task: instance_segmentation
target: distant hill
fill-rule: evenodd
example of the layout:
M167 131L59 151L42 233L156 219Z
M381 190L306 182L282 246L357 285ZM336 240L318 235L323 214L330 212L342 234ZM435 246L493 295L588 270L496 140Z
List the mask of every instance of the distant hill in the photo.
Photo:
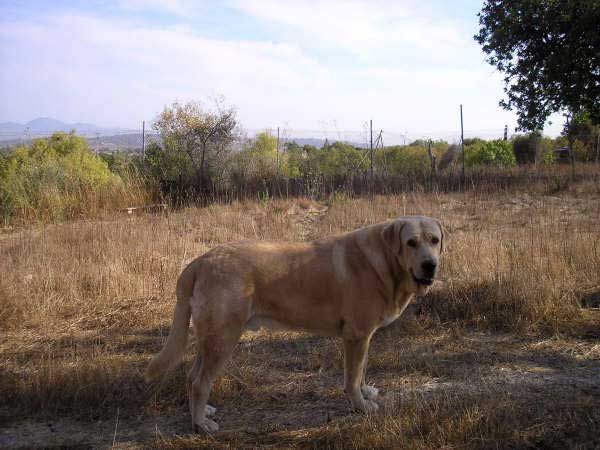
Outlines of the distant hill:
M111 152L118 151L137 151L142 149L142 134L136 130L130 130L115 128L106 128L88 123L66 123L53 118L41 117L30 121L24 124L9 122L0 123L0 147L11 147L25 143L29 143L31 139L50 136L53 132L69 132L73 129L79 135L87 139L92 149L99 151ZM321 138L307 137L289 137L282 142L282 147L285 142L293 141L301 146L310 145L320 148L325 144L326 140ZM146 144L159 140L158 136L152 132L146 132ZM365 147L361 143L346 142L357 147ZM335 142L331 139L330 143Z
M107 128L88 123L66 123L53 118L41 117L30 121L24 124L9 122L0 123L0 141L17 140L31 138L48 136L55 132L69 132L74 129L77 134L84 136L105 135L117 134L126 130L115 128Z

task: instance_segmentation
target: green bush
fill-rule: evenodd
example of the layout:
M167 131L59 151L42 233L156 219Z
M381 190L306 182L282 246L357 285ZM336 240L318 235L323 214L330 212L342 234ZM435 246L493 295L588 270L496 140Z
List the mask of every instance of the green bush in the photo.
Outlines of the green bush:
M73 217L113 204L121 198L129 198L130 194L124 195L125 187L120 177L110 172L106 162L92 152L84 139L72 134L56 133L47 139L35 139L30 146L21 146L3 157L0 166L0 217L5 224L17 219L32 220L49 220Z
M531 133L528 135L522 135L516 136L511 140L514 154L519 165L520 164L528 164L535 163L538 157L538 142L540 137L539 133Z
M397 146L385 147L382 153L380 150L376 158L378 168L383 168L382 172L391 175L401 175L430 172L431 168L431 162L428 149L429 143L421 140L418 140L407 146ZM448 149L448 144L443 141L437 141L432 143L432 154L439 163L441 155Z
M500 140L490 141L481 141L481 140L465 146L465 162L466 166L471 167L480 165L484 165L500 167L511 167L516 165L517 161L511 144L507 141Z

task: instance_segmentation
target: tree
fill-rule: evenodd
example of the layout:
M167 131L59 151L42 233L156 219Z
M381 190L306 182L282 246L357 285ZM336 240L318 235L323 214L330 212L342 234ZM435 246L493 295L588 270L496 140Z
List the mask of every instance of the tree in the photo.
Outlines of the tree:
M174 102L170 108L166 106L164 110L157 118L153 126L159 133L165 147L177 152L187 155L194 168L196 181L196 188L199 193L204 193L208 187L207 179L211 166L228 151L235 139L237 123L236 113L233 108L223 109L220 101L213 111L205 110L199 102L191 102L184 104Z
M581 112L573 115L565 126L562 134L567 140L573 151L575 159L583 161L591 161L595 159L598 149L597 149L600 132L600 126L593 124L588 112Z
M540 130L551 113L558 112L573 114L586 111L594 124L600 123L600 34L599 30L600 16L600 1L594 0L487 0L479 14L480 31L474 37L488 56L487 61L504 74L506 99L499 101L502 107L517 110L519 128L523 130Z
M532 164L536 162L537 156L535 141L539 135L534 132L527 135L518 135L513 137L511 141L516 159L519 164Z

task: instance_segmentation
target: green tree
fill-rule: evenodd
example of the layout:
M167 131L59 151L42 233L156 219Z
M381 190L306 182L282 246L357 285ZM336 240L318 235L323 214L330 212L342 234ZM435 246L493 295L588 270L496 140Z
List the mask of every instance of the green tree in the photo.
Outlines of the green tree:
M570 140L575 159L582 161L591 161L596 158L598 139L600 132L600 125L594 125L588 112L582 111L573 116L565 126L562 134L569 143Z
M488 62L504 74L506 99L501 100L500 105L507 109L517 109L519 127L524 130L540 130L551 113L562 112L574 114L581 111L587 111L593 124L600 124L600 1L593 0L487 0L479 14L480 30L474 37L488 56Z
M170 151L182 153L188 157L194 170L196 187L199 192L205 192L208 186L210 172L215 166L218 161L223 160L234 142L237 124L236 113L233 108L222 109L220 102L214 110L207 110L199 102L191 102L184 104L174 102L170 107L166 107L155 121L153 127L160 134L163 146Z
M268 132L262 132L257 135L248 150L250 159L249 162L253 167L255 174L263 178L275 176L277 172L277 138L273 136Z
M156 142L152 142L146 147L145 158L146 165L149 170L152 177L160 182L175 183L181 188L193 181L196 173L189 156L170 145L160 145Z
M282 158L281 171L282 175L288 178L297 178L301 176L302 172L301 172L303 163L305 159L305 154L302 148L295 142L289 142L284 145L284 150L282 154Z
M541 135L537 132L532 132L526 135L518 135L513 137L511 141L513 147L513 151L518 164L528 164L535 163L538 158L538 143L541 137Z

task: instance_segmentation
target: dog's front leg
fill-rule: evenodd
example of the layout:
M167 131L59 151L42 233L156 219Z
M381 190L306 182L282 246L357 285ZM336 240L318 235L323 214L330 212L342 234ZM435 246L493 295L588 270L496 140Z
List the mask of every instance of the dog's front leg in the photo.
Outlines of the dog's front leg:
M345 391L348 396L353 408L363 412L375 412L379 407L373 400L363 398L362 386L367 357L368 349L370 341L370 336L358 339L344 339L345 375Z
M367 385L366 381L367 363L367 357L365 357L365 362L361 382L361 391L364 397L370 400L375 401L378 399L379 391L375 386Z

